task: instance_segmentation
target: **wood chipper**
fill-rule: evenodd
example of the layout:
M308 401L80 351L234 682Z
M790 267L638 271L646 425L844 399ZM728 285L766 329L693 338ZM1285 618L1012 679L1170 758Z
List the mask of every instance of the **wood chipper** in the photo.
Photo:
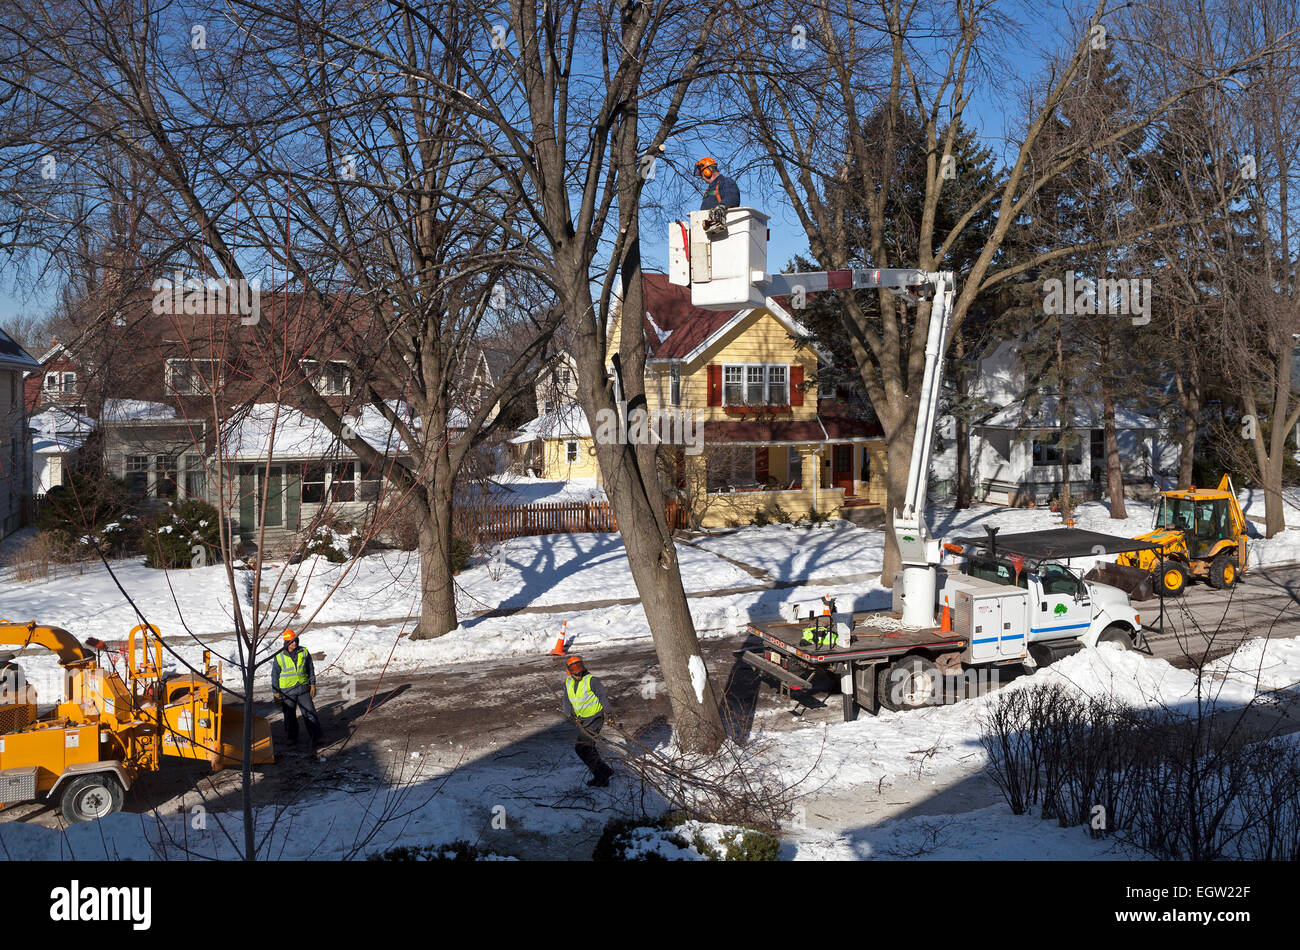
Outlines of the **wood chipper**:
M1224 475L1215 490L1194 488L1161 492L1153 530L1137 539L1158 545L1163 551L1163 561L1154 553L1147 550L1121 555L1116 562L1123 568L1135 568L1153 578L1156 591L1164 596L1178 596L1192 577L1202 578L1215 588L1231 588L1248 566L1248 554L1246 520L1237 500L1229 477Z
M141 773L159 770L165 757L208 760L214 771L243 763L244 706L226 702L221 686L221 666L204 650L204 674L163 675L162 641L157 627L137 625L122 643L110 645L90 637L84 645L62 628L0 621L0 644L21 648L38 645L55 653L64 672L64 699L38 716L39 697L10 663L0 696L0 807L40 798L59 802L62 814L70 823L100 818L121 809L127 791ZM253 717L252 763L261 764L273 762L269 723L262 717Z

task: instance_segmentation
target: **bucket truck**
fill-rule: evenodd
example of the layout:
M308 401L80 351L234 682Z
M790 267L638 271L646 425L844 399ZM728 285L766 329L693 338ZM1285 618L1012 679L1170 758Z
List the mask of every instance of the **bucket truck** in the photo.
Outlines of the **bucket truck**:
M953 682L954 677L1008 665L1035 668L1081 648L1108 641L1126 649L1142 645L1140 618L1122 591L1075 572L1071 560L1128 550L1134 541L1076 529L1030 533L1001 539L960 539L948 545L930 535L926 520L926 488L941 388L944 347L955 295L955 274L907 269L853 269L808 273L770 274L766 271L767 215L749 207L729 209L725 235L706 234L707 212L692 212L689 221L673 221L669 227L669 282L690 288L693 305L703 309L730 310L764 305L769 298L789 296L798 307L808 294L833 290L884 289L910 303L931 302L914 440L902 509L890 513L903 569L895 577L892 610L842 614L828 598L823 605L795 605L783 620L749 622L746 632L761 645L740 652L740 659L793 695L807 702L818 672L838 676L846 721L862 708L909 709L951 700L981 689L978 683ZM944 552L956 556L959 566L940 567Z

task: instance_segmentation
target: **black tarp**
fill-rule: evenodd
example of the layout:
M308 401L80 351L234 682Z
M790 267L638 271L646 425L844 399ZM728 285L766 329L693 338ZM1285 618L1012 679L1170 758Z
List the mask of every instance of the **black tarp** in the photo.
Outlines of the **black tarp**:
M1017 555L1033 561L1118 554L1144 550L1161 551L1160 546L1153 543L1076 528L1063 527L1038 531L1007 535L998 535L992 543L999 555ZM965 549L974 548L990 550L990 538L986 536L957 538L953 540Z

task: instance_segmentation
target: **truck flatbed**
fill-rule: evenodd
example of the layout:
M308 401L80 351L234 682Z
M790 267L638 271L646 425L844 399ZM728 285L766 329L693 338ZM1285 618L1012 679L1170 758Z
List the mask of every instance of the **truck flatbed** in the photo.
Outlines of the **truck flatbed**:
M805 664L824 667L848 661L883 660L921 648L942 652L959 651L965 648L967 638L943 631L938 627L889 631L861 624L870 614L854 614L852 618L853 635L850 643L822 649L800 644L806 622L772 621L756 621L748 624L748 631L769 646L784 654L796 657Z

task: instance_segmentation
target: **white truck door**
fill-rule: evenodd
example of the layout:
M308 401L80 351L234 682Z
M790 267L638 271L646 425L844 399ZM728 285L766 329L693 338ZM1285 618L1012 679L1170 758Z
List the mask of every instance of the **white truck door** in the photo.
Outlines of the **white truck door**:
M1029 641L1059 639L1082 636L1089 629L1092 619L1092 608L1086 585L1072 572L1062 565L1050 563L1041 566L1036 575L1031 576L1031 587L1036 603L1031 603Z

